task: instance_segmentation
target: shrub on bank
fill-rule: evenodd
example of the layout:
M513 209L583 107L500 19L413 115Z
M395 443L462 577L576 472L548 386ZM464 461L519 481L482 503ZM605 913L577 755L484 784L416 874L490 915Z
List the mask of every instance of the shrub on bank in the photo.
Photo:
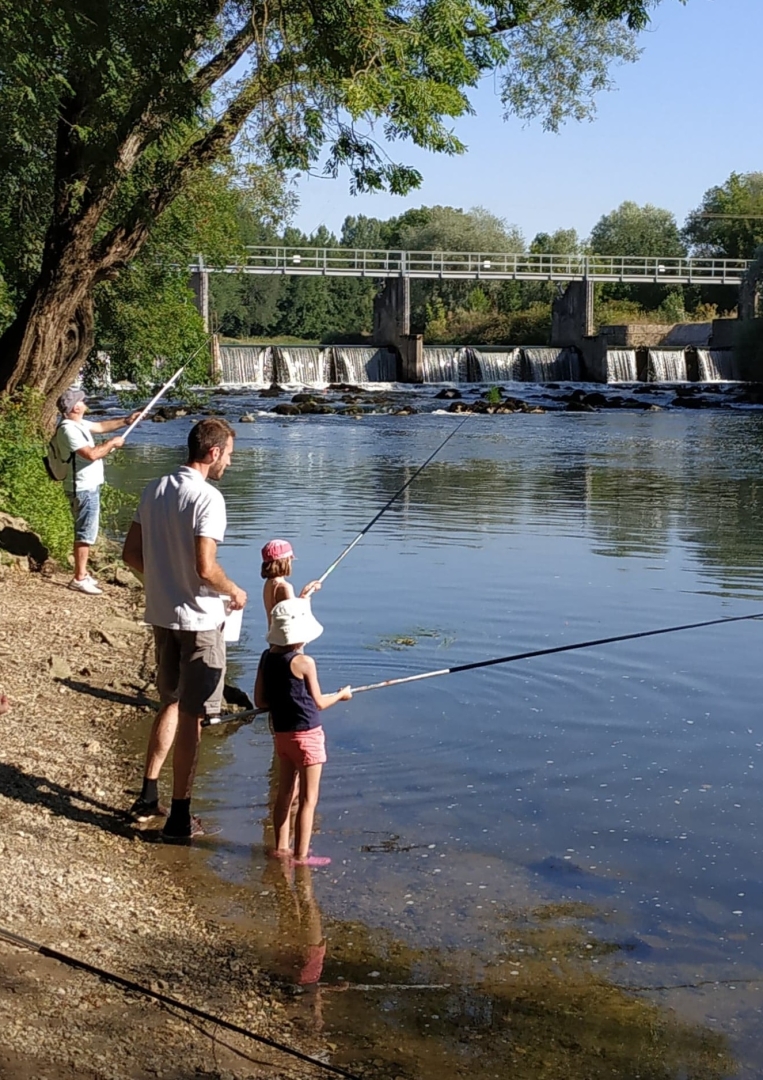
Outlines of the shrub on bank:
M24 518L39 536L56 561L65 562L71 550L73 536L71 515L62 484L50 480L42 462L48 439L40 420L43 397L32 391L25 391L19 397L0 396L0 509L12 515Z

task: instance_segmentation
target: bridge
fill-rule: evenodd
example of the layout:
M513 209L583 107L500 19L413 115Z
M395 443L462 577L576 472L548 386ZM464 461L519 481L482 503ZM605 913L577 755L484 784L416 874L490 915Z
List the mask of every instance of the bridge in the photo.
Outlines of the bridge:
M581 281L679 285L741 285L751 263L746 260L694 258L466 252L416 251L273 246L248 247L246 256L241 262L224 266L209 266L202 256L188 269L193 276L214 273L295 276L364 277L375 279L471 280Z
M566 290L553 302L551 340L554 345L575 347L582 351L589 371L598 371L606 354L606 338L594 334L594 283L736 286L739 290L739 317L753 317L756 307L757 283L748 273L751 261L730 259L473 252L421 251L275 246L248 247L242 261L223 266L208 265L201 254L188 270L205 327L209 328L209 279L212 274L349 277L384 281L384 286L374 298L373 343L398 350L403 380L415 381L422 376L422 336L410 332L410 284L412 280L531 281L566 282Z

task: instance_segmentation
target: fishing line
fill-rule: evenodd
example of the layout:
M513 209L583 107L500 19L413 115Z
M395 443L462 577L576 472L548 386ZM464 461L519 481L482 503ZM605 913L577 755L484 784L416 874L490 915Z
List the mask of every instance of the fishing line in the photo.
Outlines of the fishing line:
M0 938L11 944L53 959L70 967L81 970L130 991L138 993L158 1001L162 1004L219 1026L328 1072L353 1080L360 1080L355 1074L301 1052L292 1047L256 1033L182 1001L83 960L18 935L0 927Z
M426 460L387 502L364 528L341 553L318 580L321 585L354 547L400 496L406 490L446 444L460 429L470 417L468 416L455 427Z
M634 640L701 628L763 618L763 612L744 616L727 617L657 629L612 636L538 650L532 650L501 657L489 659L382 681L357 687L351 687L352 695L396 685L498 665L506 664L522 660L572 651L625 641ZM269 711L265 709L256 709L202 721L202 726L213 726L236 720L242 721L252 719Z

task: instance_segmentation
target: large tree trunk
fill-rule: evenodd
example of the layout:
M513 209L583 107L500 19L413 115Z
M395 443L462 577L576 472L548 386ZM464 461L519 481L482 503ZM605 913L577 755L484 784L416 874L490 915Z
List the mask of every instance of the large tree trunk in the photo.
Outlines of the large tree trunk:
M63 259L53 274L43 272L20 308L13 322L0 338L0 392L12 393L27 387L38 390L46 397L43 418L51 426L56 414L55 402L60 393L76 379L93 345L94 339L94 325L92 291L94 284L93 268L88 259Z

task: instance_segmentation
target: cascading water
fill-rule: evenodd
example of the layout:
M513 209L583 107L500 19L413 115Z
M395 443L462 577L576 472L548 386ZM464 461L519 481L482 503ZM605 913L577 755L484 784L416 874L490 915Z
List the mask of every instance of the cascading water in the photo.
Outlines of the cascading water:
M699 380L703 382L735 381L739 378L732 349L711 349L697 348L699 371Z
M494 382L517 381L521 380L521 349L515 348L502 350L486 348L475 348L471 350L475 364L475 381L488 382Z
M423 351L423 379L424 383L459 382L460 366L459 350L454 347L442 347L424 346Z
M569 348L554 348L524 347L522 350L525 362L525 381L540 383L556 381L581 381L582 376L580 359L576 350Z
M220 345L221 377L222 383L258 385L269 383L273 377L273 357L271 348L263 346L236 346Z
M607 383L633 382L638 381L636 349L607 349Z
M394 352L384 348L339 345L333 347L336 381L350 383L381 382L395 382L397 377L397 358Z
M657 382L686 382L688 377L685 353L683 349L648 349L648 381Z
M330 382L329 363L330 359L329 351L318 347L291 346L287 347L278 347L276 351L276 381L294 384L310 385L323 384Z

